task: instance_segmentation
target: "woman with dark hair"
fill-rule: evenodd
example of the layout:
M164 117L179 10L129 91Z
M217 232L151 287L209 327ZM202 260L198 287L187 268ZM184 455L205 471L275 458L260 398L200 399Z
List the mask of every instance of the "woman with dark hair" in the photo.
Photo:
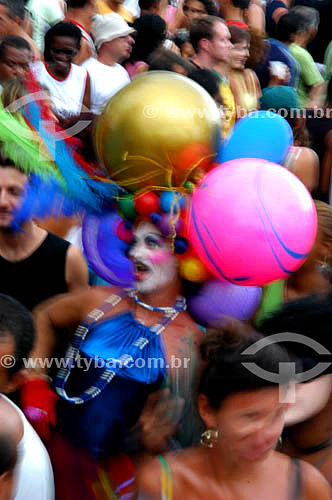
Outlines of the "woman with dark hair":
M180 49L181 56L186 59L191 59L195 54L195 52L191 44L189 39L189 35L186 31L182 33L178 33L174 40L175 45Z
M231 69L230 74L230 83L232 92L235 100L237 115L237 119L243 118L247 114L259 108L259 99L261 95L260 85L257 77L253 70L244 67L249 56L250 38L249 31L234 25L228 25L231 36L231 42L233 46L231 50L231 55L229 64Z
M125 63L125 67L130 77L132 78L137 74L148 70L148 66L147 62L148 58L153 51L161 47L166 38L167 34L166 22L159 16L154 14L145 14L133 22L133 27L136 31L135 38L135 43L132 50L130 59Z
M198 409L206 428L201 437L201 446L174 455L170 454L143 465L139 475L138 485L141 499L172 499L193 498L237 500L241 498L263 500L331 499L331 491L325 479L311 466L275 451L284 423L284 416L287 405L280 401L280 394L287 395L286 390L290 380L286 375L279 386L258 375L258 369L271 373L279 372L279 363L290 363L291 357L276 343L271 343L258 350L255 344L263 338L256 332L240 324L237 328L226 326L222 329L208 333L201 343L200 352L205 365L201 374L198 389ZM241 359L256 366L257 370L247 368ZM254 354L248 354L249 347Z
M173 52L173 51L162 48L156 50L149 56L148 61L149 67L149 71L169 71L178 73L187 76L189 72L193 70L194 66L187 60Z

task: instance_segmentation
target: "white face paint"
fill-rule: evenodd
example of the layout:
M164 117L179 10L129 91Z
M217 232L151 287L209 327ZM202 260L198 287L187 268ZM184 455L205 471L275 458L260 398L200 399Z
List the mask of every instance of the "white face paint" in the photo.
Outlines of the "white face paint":
M135 266L135 273L137 281L137 290L142 293L149 294L166 287L174 281L177 275L177 259L173 254L167 242L164 238L159 230L152 223L144 222L134 230L134 242L130 250L129 255Z

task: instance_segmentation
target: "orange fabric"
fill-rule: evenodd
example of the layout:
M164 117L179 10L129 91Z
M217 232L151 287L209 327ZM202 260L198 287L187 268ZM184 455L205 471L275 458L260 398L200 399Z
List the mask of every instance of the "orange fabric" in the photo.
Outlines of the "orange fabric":
M105 0L97 0L97 12L102 15L109 14L114 12L109 6ZM126 8L121 5L119 5L119 10L116 12L124 18L126 22L131 23L134 21L134 17Z

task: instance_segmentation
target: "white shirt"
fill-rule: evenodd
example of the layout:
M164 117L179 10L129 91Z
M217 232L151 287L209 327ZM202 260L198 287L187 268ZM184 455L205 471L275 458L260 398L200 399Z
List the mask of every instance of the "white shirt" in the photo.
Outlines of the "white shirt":
M47 30L52 26L59 22L64 18L64 14L58 0L29 0L26 7L30 13L32 17L33 21L33 39L37 45L40 50L43 51L44 45L44 36Z
M75 64L71 64L70 72L64 80L60 80L50 74L46 67L44 62L38 61L32 64L32 70L37 80L43 86L50 92L52 106L56 114L64 118L75 115L79 115L82 109L82 106L87 79L87 70Z
M130 82L129 76L126 70L121 65L117 64L110 66L106 65L91 57L81 65L88 71L90 76L91 92L91 112L95 114L101 114L107 103L113 95Z
M16 405L3 395L1 393L1 397L12 406L19 415L23 426L23 436L17 447L18 459L14 472L15 480L16 481L13 500L54 500L54 483L52 467L48 454L40 439L22 412Z
M82 239L82 227L80 226L74 226L69 229L69 230L64 237L64 239L81 250L81 251L84 255L84 249Z
M140 9L138 0L124 0L123 6L128 10L131 12L134 17L140 17L141 9Z

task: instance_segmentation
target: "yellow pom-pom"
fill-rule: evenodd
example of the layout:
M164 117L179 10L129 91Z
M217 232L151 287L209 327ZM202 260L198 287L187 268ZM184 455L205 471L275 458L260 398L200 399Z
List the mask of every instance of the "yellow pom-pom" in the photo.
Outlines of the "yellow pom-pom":
M180 265L180 272L183 278L190 281L195 282L203 282L209 278L209 274L205 267L200 260L194 257L190 257L182 261Z

